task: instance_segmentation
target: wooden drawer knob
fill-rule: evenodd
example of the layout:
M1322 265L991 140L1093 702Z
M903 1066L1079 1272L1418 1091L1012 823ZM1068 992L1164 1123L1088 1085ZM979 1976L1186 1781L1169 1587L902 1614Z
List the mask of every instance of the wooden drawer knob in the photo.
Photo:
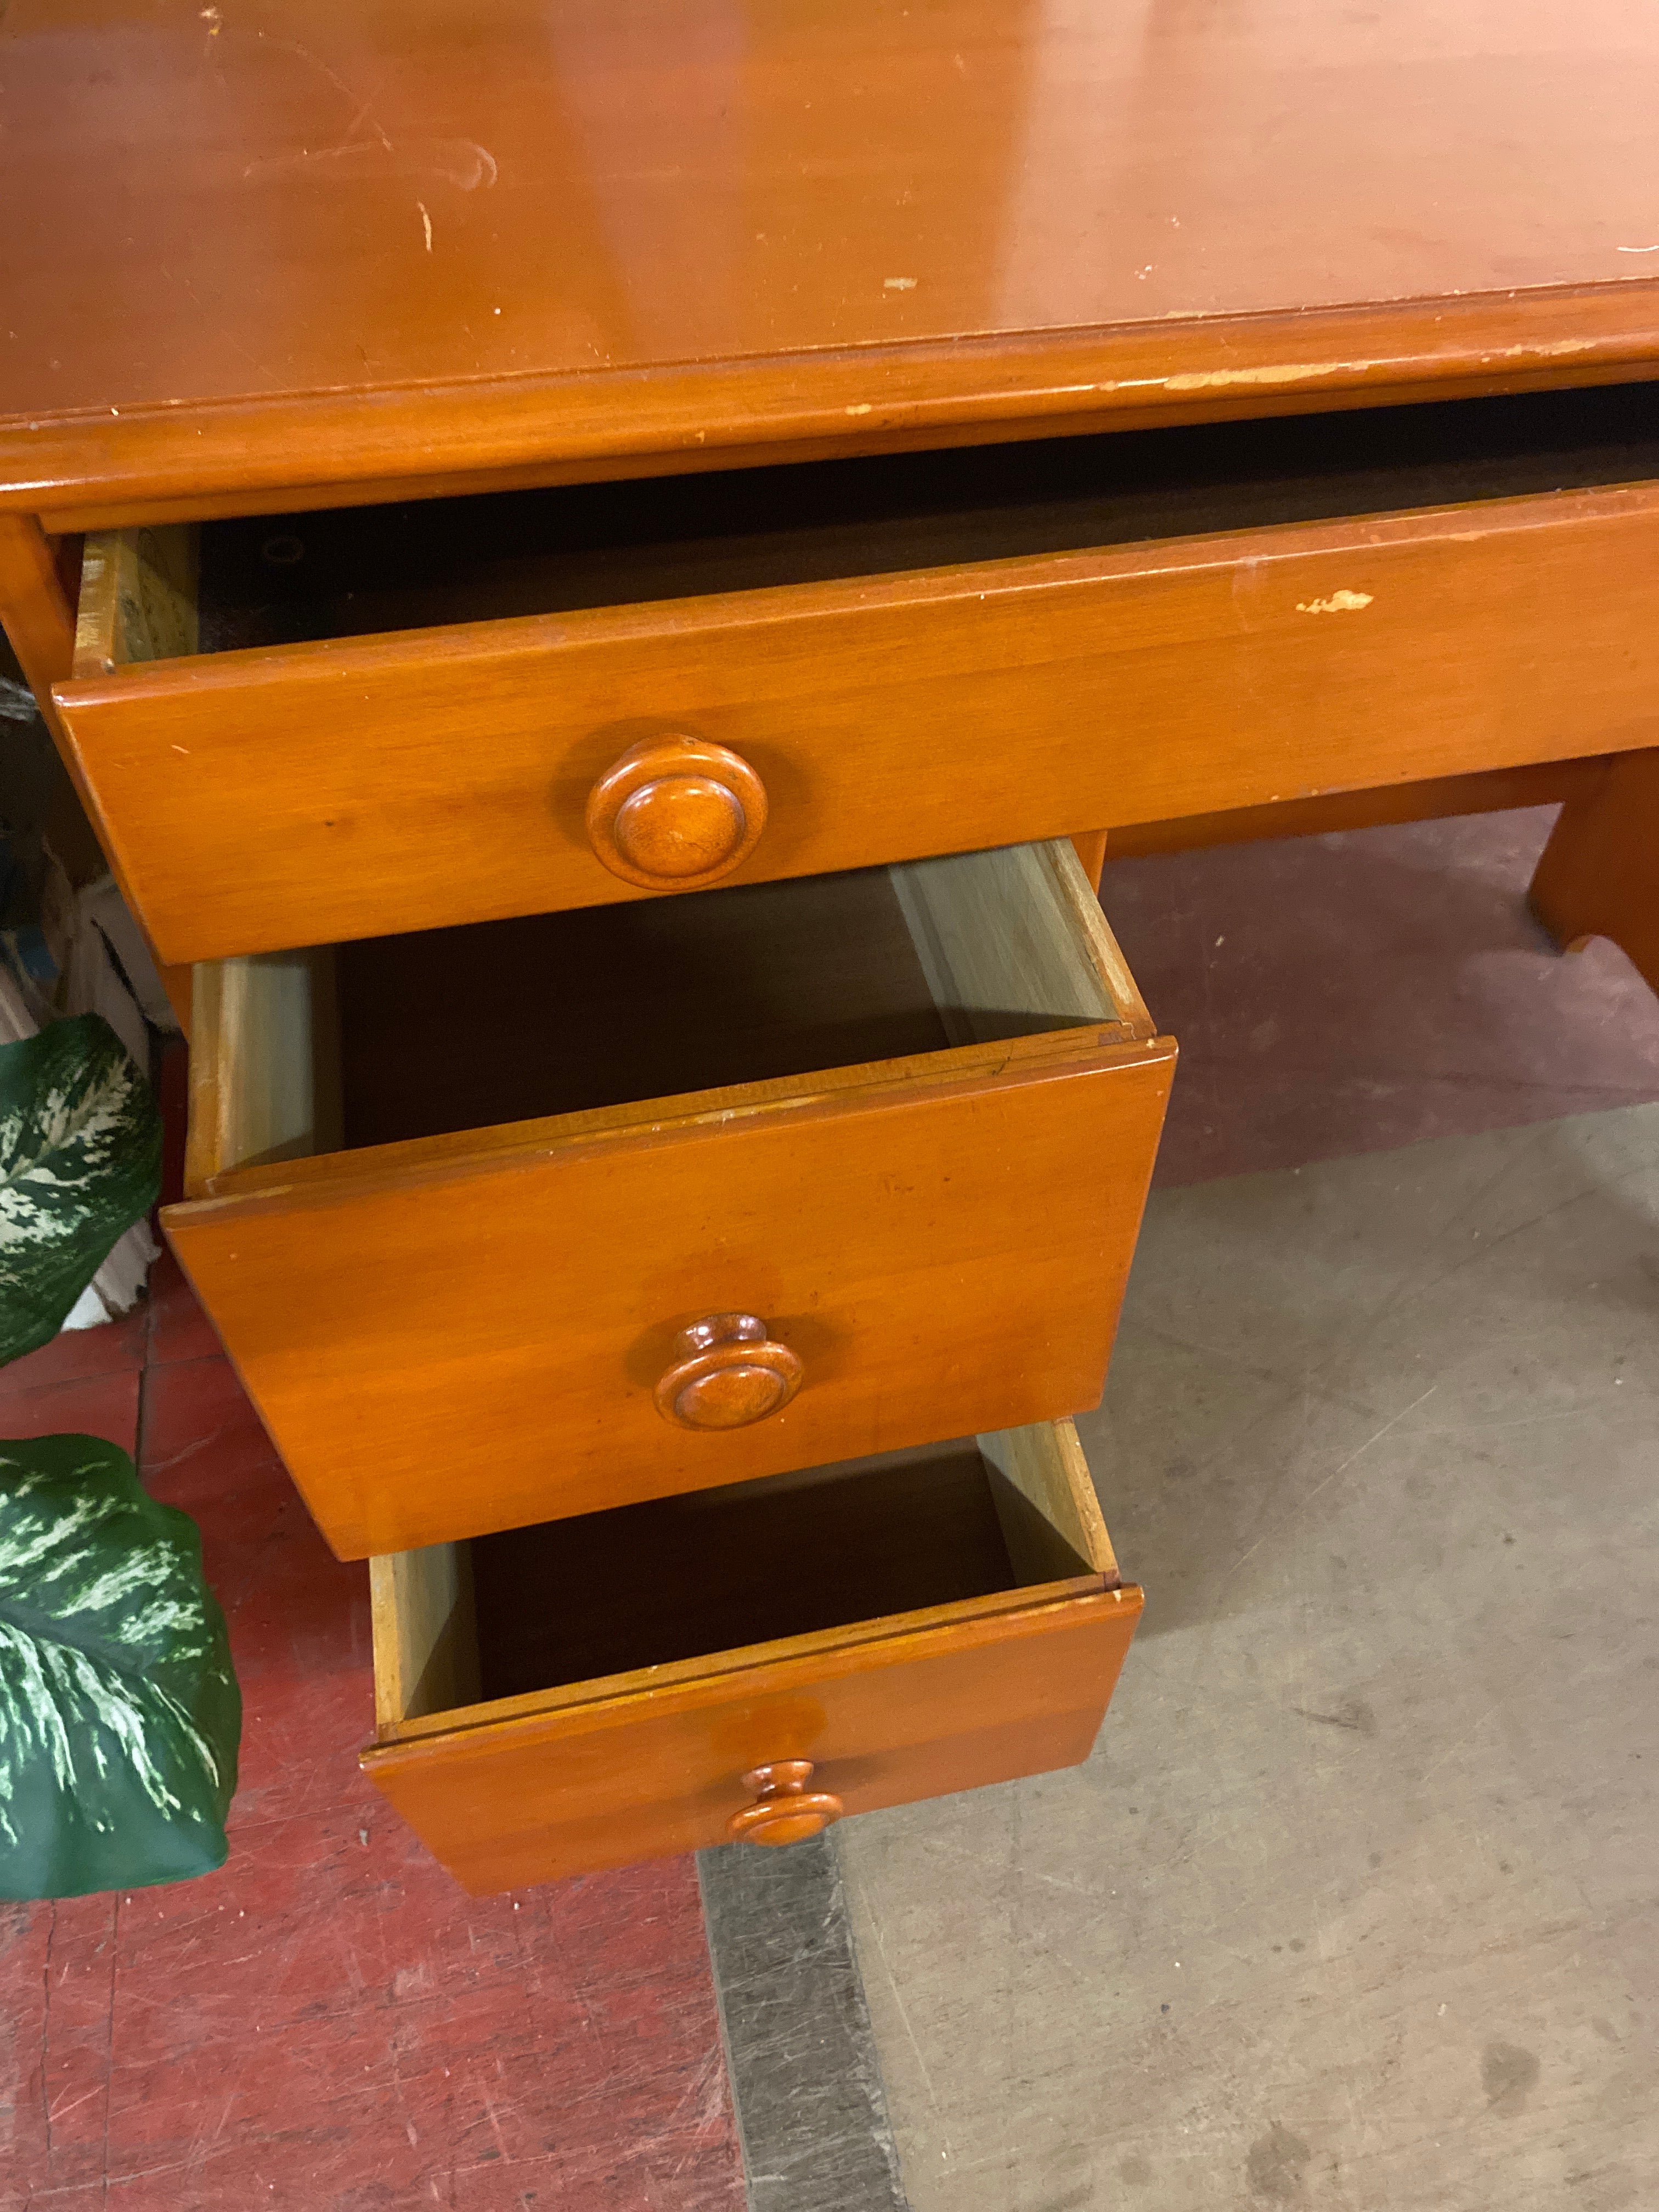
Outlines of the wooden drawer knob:
M806 1785L815 1771L812 1761L797 1759L760 1765L744 1777L744 1786L756 1793L755 1801L732 1816L727 1831L731 1839L774 1846L786 1845L814 1836L844 1814L843 1802L831 1792L807 1790Z
M594 853L605 867L628 882L650 889L691 890L714 882L739 866L753 848L765 825L769 802L757 772L738 754L720 745L681 735L643 740L622 755L592 788L585 820Z
M732 1429L763 1419L788 1403L801 1385L803 1364L793 1349L769 1339L764 1322L750 1314L726 1313L705 1317L681 1332L674 1346L676 1359L656 1387L655 1403L664 1417L688 1428L711 1431Z

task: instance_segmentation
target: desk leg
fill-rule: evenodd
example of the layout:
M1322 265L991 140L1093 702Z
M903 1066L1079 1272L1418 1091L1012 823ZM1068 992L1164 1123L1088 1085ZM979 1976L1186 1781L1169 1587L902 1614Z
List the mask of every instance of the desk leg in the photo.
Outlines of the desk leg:
M1108 832L1103 830L1073 834L1071 839L1079 859L1095 890L1098 894L1107 843Z
M1534 912L1566 951L1577 951L1591 936L1606 936L1621 947L1652 988L1659 992L1659 749L1614 755L1591 790L1567 800L1538 865L1528 894Z

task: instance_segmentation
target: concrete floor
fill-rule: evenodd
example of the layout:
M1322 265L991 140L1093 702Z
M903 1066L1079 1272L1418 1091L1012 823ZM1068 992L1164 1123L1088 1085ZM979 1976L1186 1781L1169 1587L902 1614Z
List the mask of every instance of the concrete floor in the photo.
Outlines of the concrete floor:
M1155 1194L1104 1407L1079 1424L1126 1573L1147 1585L1148 1613L1094 1758L1082 1770L849 1822L836 1839L912 2212L1182 2212L1297 2204L1342 2212L1613 2212L1659 2203L1659 1106L1638 1105Z

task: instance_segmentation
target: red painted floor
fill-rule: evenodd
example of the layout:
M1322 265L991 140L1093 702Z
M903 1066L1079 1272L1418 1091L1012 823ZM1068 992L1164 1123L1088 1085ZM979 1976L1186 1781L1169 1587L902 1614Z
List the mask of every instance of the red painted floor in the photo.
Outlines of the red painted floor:
M469 1900L364 1782L355 1757L373 1722L366 1570L335 1562L316 1533L171 1260L158 1267L149 1310L115 1326L60 1340L0 1374L0 1436L75 1430L136 1442L149 1487L203 1525L209 1572L228 1613L246 1705L242 1770L226 1869L191 1884L40 1906L0 1905L0 2207L139 2212L359 2212L425 2205L479 2212L559 2206L571 2212L738 2212L744 2196L694 1869L687 1860L484 1900Z

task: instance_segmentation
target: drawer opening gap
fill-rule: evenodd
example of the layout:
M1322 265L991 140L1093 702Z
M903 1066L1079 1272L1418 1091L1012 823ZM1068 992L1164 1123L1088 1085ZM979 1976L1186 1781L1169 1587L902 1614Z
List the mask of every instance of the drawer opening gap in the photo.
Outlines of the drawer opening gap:
M304 954L261 956L198 967L191 1190L207 1190L216 1175L311 1154L383 1146L933 1055L955 1048L1091 1027L1108 1043L1150 1036L1152 1026L1068 842L1060 841L866 870L370 939Z
M375 1564L377 1664L382 1731L458 1707L534 1693L1006 1593L1087 1579L1096 1588L1117 1587L1118 1573L1087 1480L1065 1462L1079 1450L1068 1431L1020 1430L705 1490L383 1558Z
M1659 475L1659 384L1632 384L1027 441L233 519L202 529L199 650L216 652L890 574L959 562L1023 557L1648 479ZM191 651L161 591L142 606L142 642L118 659Z

